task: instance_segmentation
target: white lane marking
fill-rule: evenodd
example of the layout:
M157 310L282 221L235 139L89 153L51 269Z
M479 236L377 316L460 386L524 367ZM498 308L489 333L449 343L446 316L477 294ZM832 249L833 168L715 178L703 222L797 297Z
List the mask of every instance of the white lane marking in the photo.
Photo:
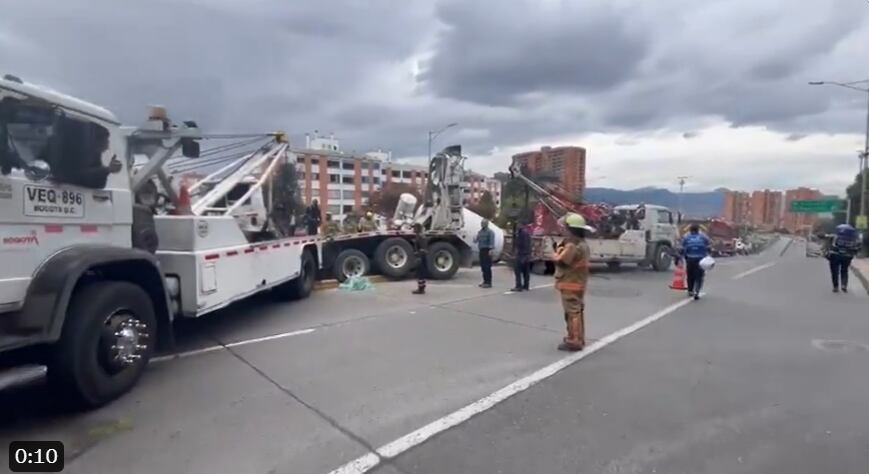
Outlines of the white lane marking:
M737 280L743 278L752 274L774 266L777 263L772 262L766 264L755 267L747 271L738 274L732 277L732 280Z
M150 362L155 363L198 355L230 348L290 337L307 334L315 332L314 328L305 329L256 338L229 343L225 345L217 345L199 349L163 356L152 358Z
M573 353L478 400L389 443L378 448L375 453L380 457L374 465L369 462L373 453L369 453L330 472L330 474L363 474L380 463L381 458L392 458L424 442L433 436L460 424L474 416L492 408L497 404L529 388L588 356L628 335L633 333L692 302L686 299L673 304L645 318L587 345L584 351Z
M539 285L530 287L528 291L532 290L545 288L549 288L554 286L554 282L549 284ZM509 295L519 293L517 292L508 291L504 292L504 294Z
M333 470L330 474L355 474L367 472L377 466L381 460L377 454L370 452L367 454L362 456L351 462L344 465L337 469Z

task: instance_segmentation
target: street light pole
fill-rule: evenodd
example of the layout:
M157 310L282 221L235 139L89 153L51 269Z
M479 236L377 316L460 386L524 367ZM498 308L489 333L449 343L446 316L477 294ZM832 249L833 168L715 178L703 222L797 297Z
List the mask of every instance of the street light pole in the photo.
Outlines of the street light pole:
M866 199L867 177L867 167L869 167L869 87L858 87L854 84L864 84L869 83L869 79L845 83L826 81L811 81L808 85L833 85L858 91L867 94L867 111L864 147L863 151L859 153L860 173L860 216L864 216L863 219L866 219Z
M684 187L685 183L689 176L678 176L677 179L680 186L678 198L678 219L681 223L683 211L683 195Z
M454 127L458 125L458 123L453 122L436 131L428 131L428 154L427 156L430 162L432 154L431 149L433 140L438 136L449 128Z

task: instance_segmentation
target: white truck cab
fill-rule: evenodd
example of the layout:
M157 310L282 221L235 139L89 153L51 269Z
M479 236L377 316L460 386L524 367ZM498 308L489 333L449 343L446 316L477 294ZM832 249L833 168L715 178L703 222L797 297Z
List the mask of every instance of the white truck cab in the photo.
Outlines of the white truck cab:
M0 390L47 374L68 402L85 407L97 407L125 393L135 384L158 345L171 343L171 323L175 317L198 317L260 291L275 290L291 297L305 297L311 292L320 257L320 242L314 237L291 238L251 241L234 215L209 216L180 211L174 215L158 215L142 194L156 178L178 211L181 202L161 165L178 152L194 158L199 156L199 140L204 138L194 122L173 124L162 109L154 109L142 127L122 127L116 117L108 110L7 75L0 79ZM277 141L254 156L252 163L271 163L269 171L284 163L295 166L286 142ZM149 157L133 176L130 169L135 157ZM229 192L233 183L219 183Z

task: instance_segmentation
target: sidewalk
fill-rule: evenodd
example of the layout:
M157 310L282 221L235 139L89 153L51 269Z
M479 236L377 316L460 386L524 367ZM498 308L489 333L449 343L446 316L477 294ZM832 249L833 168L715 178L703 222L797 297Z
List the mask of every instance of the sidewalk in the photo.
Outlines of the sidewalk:
M857 258L852 261L852 270L853 272L861 282L863 286L869 294L869 258Z

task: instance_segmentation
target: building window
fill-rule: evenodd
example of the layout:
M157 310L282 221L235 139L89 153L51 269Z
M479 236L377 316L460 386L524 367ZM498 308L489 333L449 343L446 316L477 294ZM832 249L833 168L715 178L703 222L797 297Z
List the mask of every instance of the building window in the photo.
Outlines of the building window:
M379 185L381 181L379 177L373 177L373 183L377 185Z
M336 174L329 174L329 182L332 183L339 183L340 181L340 176Z
M330 168L338 168L340 167L340 163L338 161L332 160L328 160L327 163L327 167Z
M319 198L320 195L319 190L320 189L312 189L311 192L311 197L314 198Z
M344 190L342 193L344 201L345 200L350 200L355 199L354 191L350 191Z
M371 196L370 195L369 191L361 191L361 196L363 199L367 199Z
M397 178L401 178L401 171L399 170L393 170L392 173L392 177Z
M329 199L340 199L341 195L340 196L340 191L336 190L328 190L328 195Z
M354 177L352 176L342 176L342 183L345 184L353 184L354 182Z
M351 213L353 210L353 206L351 205L344 205L343 208L343 213L346 214Z
M331 205L329 206L328 207L328 212L331 214L335 215L340 214L341 208L340 206L336 205Z
M311 179L315 181L319 180L319 173L312 173L311 175Z
M362 177L361 175L361 183L364 184L368 184L370 181L369 176L367 176L363 175Z
M353 162L348 162L344 161L342 165L342 169L347 170L354 170L355 168L355 166Z
M319 159L317 158L311 158L310 161L312 166L315 166L319 164Z

